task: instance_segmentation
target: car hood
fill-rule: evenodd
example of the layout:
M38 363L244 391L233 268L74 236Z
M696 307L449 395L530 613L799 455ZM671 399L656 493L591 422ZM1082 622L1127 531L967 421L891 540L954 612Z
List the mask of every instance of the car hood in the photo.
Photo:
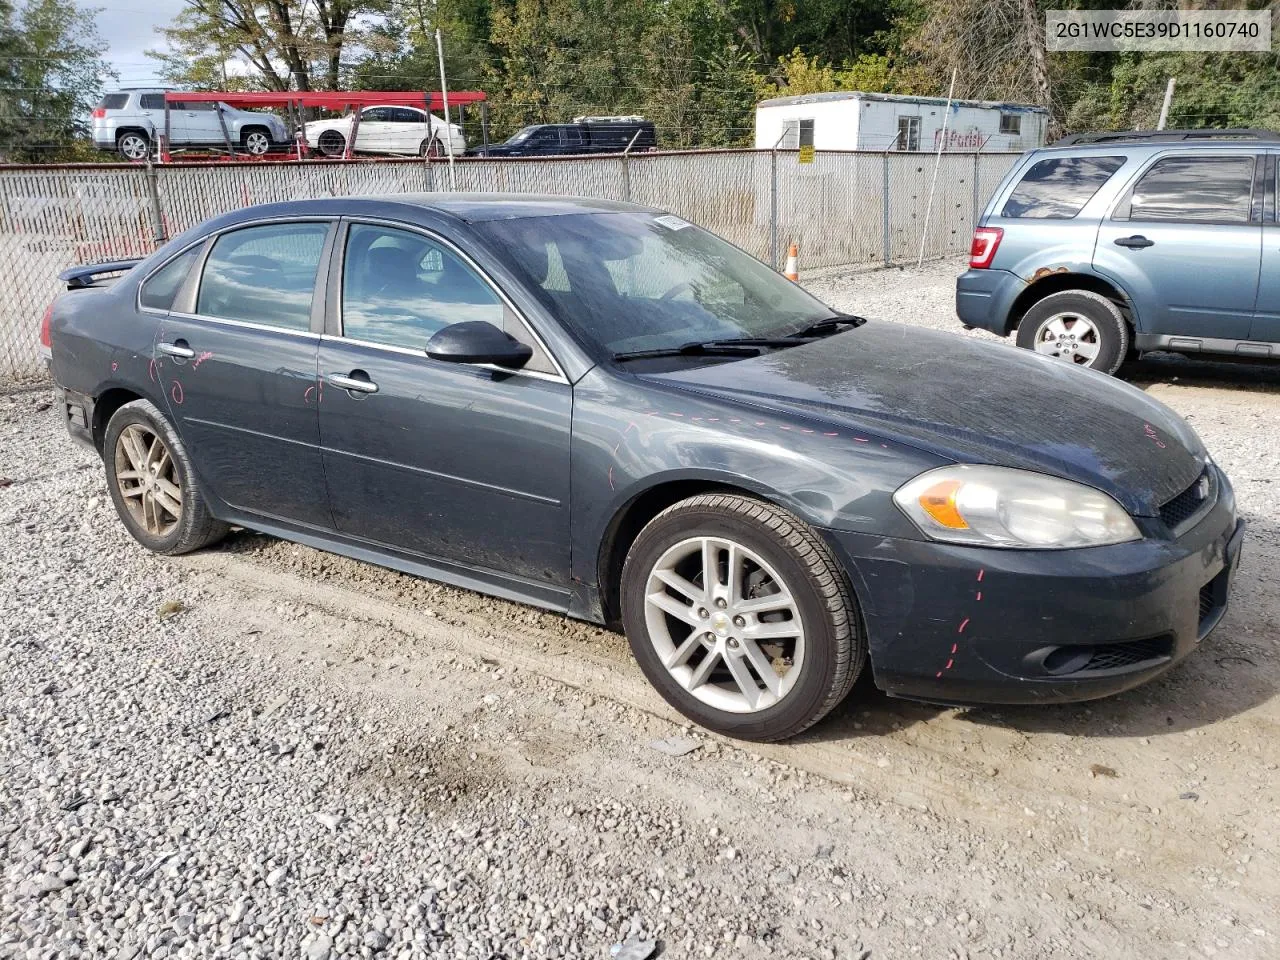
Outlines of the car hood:
M1198 437L1181 418L1159 402L1121 381L1028 351L900 324L871 322L862 327L826 339L732 363L710 365L646 377L685 389L732 398L758 407L813 416L866 431L880 441L904 443L959 462L986 463L1033 470L1083 482L1109 493L1135 515L1155 515L1161 505L1190 486L1204 469L1206 454Z

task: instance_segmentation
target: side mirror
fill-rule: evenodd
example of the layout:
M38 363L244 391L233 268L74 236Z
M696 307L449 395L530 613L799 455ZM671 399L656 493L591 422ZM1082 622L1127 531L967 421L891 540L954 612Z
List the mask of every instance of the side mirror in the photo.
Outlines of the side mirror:
M490 364L513 369L519 368L529 361L533 352L529 346L519 342L495 325L484 321L464 321L447 326L435 333L428 342L425 349L430 358L445 362L472 364Z

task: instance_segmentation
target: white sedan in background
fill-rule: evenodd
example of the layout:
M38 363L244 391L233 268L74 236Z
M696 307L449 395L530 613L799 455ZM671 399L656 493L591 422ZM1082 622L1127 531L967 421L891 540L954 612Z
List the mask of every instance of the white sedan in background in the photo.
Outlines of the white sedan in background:
M364 108L360 121L354 146L355 152L399 155L448 156L451 146L454 156L462 155L466 144L461 128L419 108L404 106L378 105ZM325 156L336 157L344 155L356 117L353 111L338 118L308 122L303 128L307 144Z

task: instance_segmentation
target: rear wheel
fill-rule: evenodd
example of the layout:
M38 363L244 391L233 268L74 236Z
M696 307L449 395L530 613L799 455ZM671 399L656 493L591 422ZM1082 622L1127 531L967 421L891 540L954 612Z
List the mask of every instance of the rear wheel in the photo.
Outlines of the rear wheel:
M146 160L150 154L151 144L149 136L141 131L125 131L117 137L117 148L120 154L134 162L141 162Z
M343 134L335 130L326 130L320 134L317 143L317 147L320 153L329 157L340 157L345 154L346 140Z
M442 146L438 138L433 136L430 140L424 140L420 143L418 153L420 157L433 159L438 158L443 154Z
M271 145L271 140L269 134L264 128L254 127L244 131L242 135L242 145L246 152L254 156L262 156L269 152Z
M212 516L194 478L194 473L180 438L162 413L150 401L138 400L121 406L111 417L104 438L104 460L109 491L118 514L132 536L151 551L168 555L183 554L215 542L227 534L228 526Z
M1128 326L1116 303L1101 295L1087 290L1069 290L1049 295L1032 306L1023 317L1018 328L1017 343L1021 347L1108 374L1114 373L1125 359L1130 342Z
M861 669L866 650L854 600L844 574L824 543L802 521L776 506L743 496L718 494L693 497L664 510L641 531L624 562L621 589L623 623L634 655L650 682L675 709L709 730L743 739L775 742L796 735L820 719L846 696Z

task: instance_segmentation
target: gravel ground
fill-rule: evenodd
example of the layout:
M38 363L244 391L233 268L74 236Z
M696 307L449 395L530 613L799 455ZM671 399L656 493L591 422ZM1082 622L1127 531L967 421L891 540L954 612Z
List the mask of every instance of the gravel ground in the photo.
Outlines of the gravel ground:
M1190 419L1232 477L1252 530L1231 611L1206 648L1166 678L1130 694L1086 706L994 711L943 710L887 700L864 681L837 713L795 743L746 749L686 727L646 687L619 637L578 623L245 532L204 553L172 561L145 554L116 521L96 458L61 435L40 392L0 399L0 957L608 957L613 944L666 957L975 958L1280 956L1280 798L1276 789L1280 519L1271 500L1280 471L1280 369L1153 359L1122 372ZM831 304L870 316L959 330L950 310L956 263L809 281Z

